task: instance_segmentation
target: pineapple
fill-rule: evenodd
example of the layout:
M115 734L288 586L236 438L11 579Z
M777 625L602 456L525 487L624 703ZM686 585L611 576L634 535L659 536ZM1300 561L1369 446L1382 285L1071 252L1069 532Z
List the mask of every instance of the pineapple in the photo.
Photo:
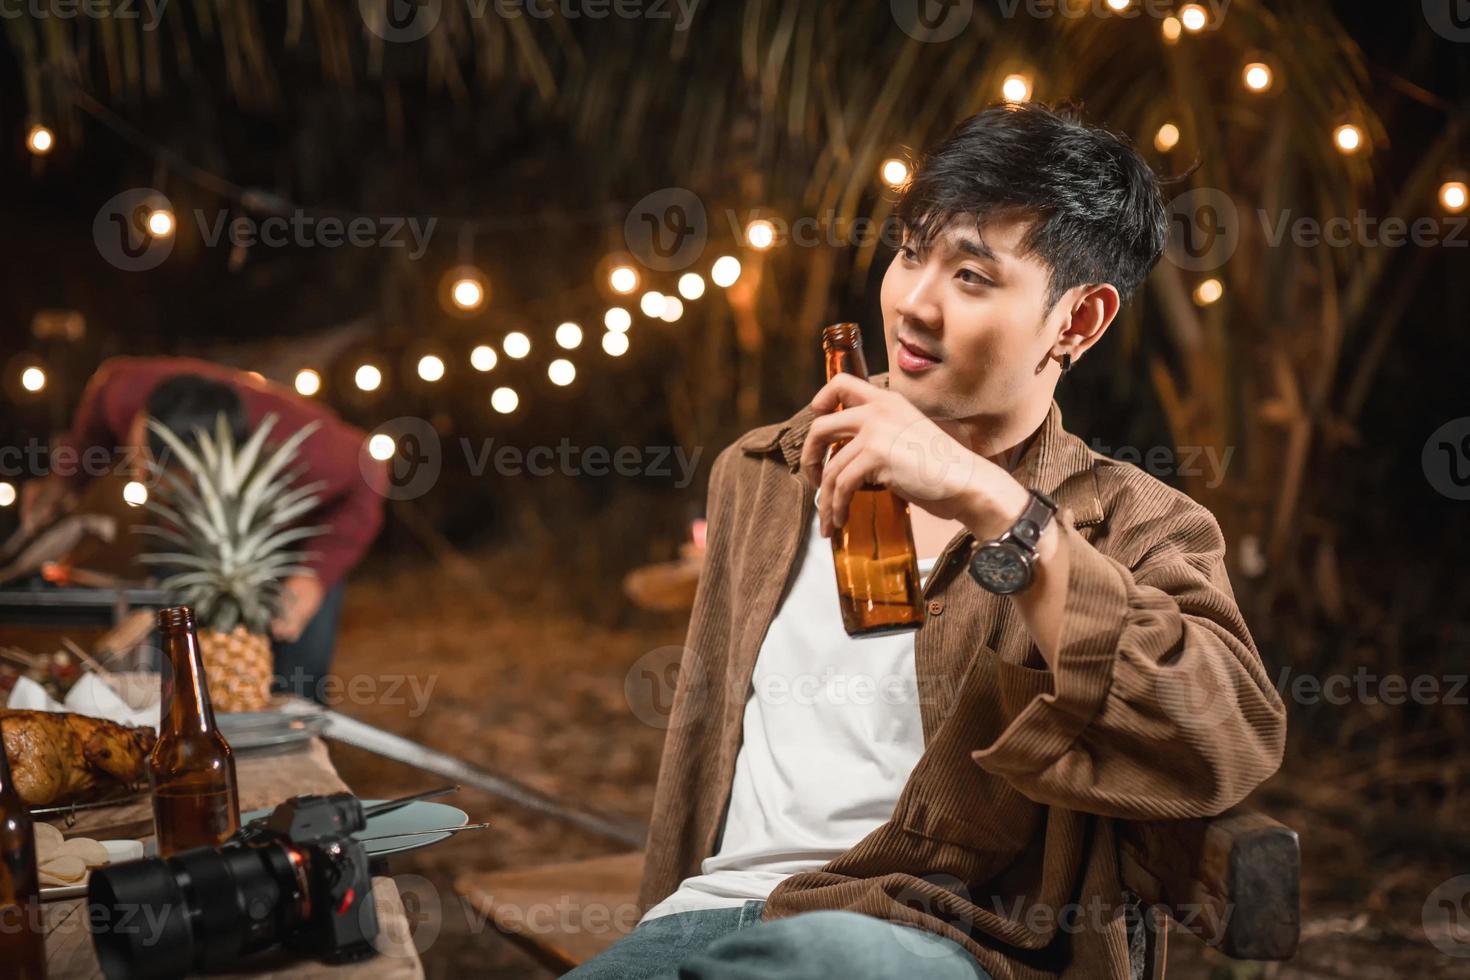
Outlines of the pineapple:
M294 487L305 467L291 468L302 442L320 425L316 421L295 432L279 446L264 453L265 441L278 418L268 414L249 438L237 447L222 413L213 436L197 428L198 453L155 419L147 419L148 428L160 437L177 467L149 463L154 486L144 506L162 521L139 529L177 549L139 555L141 562L170 569L160 585L194 608L203 664L213 704L221 711L257 711L269 705L273 663L267 627L281 604L283 578L309 572L301 563L310 555L287 547L328 530L324 527L291 526L318 505L323 482Z

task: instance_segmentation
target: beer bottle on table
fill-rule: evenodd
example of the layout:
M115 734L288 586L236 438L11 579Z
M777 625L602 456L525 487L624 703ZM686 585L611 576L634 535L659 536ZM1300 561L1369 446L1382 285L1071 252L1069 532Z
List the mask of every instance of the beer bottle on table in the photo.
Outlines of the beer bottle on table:
M0 736L0 969L5 977L21 980L43 980L46 976L46 959L33 824L32 819L14 783Z
M191 848L219 845L239 828L239 805L233 752L217 725L209 697L192 610L188 605L159 610L158 619L165 662L162 683L162 711L158 738L149 758L157 848L160 858Z
M865 484L853 494L845 526L836 529L831 538L836 570L838 596L845 630L853 637L870 636L919 628L923 620L919 571L907 501L884 487ZM828 382L841 372L866 380L868 376L858 324L840 323L823 328L822 339ZM834 443L828 450L828 460L846 444L846 440Z

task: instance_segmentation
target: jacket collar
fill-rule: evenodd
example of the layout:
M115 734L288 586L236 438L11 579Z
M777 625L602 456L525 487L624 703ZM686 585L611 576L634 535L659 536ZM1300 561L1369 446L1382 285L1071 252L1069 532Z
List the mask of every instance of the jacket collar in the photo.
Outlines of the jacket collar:
M1048 494L1062 507L1071 509L1075 526L1102 523L1104 515L1094 467L1094 454L1081 439L1065 430L1059 405L1053 398L1047 415L1034 439L1030 442L1012 473L1019 482ZM808 404L784 422L754 429L739 441L741 450L753 455L780 454L793 474L799 469L801 450L815 414ZM872 377L872 382L886 388L889 376L885 373Z

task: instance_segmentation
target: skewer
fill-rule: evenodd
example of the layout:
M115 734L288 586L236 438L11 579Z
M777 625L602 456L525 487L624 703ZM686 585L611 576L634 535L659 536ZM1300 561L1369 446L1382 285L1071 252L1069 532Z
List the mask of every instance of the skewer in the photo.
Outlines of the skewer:
M383 802L364 808L364 818L368 819L391 812L411 803L456 792L461 788L457 785L448 785Z
M451 827L412 831L368 837L359 837L354 835L353 839L362 842L414 837L441 833L453 835L463 831L485 829L491 825L487 822L475 824L470 824L458 827Z

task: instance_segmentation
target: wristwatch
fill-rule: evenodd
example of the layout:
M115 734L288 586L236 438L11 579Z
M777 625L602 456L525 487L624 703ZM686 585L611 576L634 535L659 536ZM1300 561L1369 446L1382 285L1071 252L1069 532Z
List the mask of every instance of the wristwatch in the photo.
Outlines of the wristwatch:
M969 569L972 576L981 586L992 593L1005 595L1021 592L1033 582L1038 541L1056 514L1057 504L1040 490L1030 489L1031 497L1025 510L1013 526L999 537L980 544L971 559Z

